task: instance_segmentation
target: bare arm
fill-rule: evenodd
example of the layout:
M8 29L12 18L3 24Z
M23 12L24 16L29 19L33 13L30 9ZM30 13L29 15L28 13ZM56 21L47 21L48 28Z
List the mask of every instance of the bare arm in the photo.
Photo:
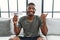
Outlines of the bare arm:
M17 27L18 16L17 18L16 14L13 18L14 27L14 31L17 36L20 32L21 28Z
M43 21L43 24L41 30L44 36L45 35L46 37L48 30L48 29L46 25L46 21Z
M42 34L46 36L48 31L48 29L46 23L46 18L47 14L43 14L42 13L41 18L43 22L43 24L41 30L41 32L44 33Z
M14 24L14 31L16 35L19 35L21 29L19 27L18 28L16 24Z

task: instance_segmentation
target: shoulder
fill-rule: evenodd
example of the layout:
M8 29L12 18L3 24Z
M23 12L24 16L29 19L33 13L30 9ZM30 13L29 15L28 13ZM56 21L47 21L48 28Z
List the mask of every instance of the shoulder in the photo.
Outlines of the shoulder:
M22 21L26 19L26 16L22 16L24 17L20 17L19 20Z
M26 17L27 16L24 16L20 17L20 19L25 19Z
M41 19L40 16L35 15L35 16L37 19Z
M37 20L42 21L40 16L35 15L36 19L39 19Z

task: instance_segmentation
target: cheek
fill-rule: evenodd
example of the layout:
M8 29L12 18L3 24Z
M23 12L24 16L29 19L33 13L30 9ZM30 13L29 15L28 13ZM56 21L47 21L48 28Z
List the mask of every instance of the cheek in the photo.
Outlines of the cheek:
M35 11L27 11L27 13L35 13Z

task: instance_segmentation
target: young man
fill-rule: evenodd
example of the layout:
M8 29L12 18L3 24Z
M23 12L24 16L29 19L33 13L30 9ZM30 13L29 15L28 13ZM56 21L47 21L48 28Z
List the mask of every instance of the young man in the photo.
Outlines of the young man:
M15 40L42 40L44 39L40 37L42 36L39 35L39 28L40 28L43 34L43 35L47 35L48 30L46 24L46 18L47 14L42 14L41 17L39 17L35 15L34 15L36 10L35 9L35 4L33 3L29 3L27 8L26 11L27 9L26 14L28 16L24 16L19 19L18 26L17 25L17 18L15 16L13 19L14 27L14 31L16 35L16 37L12 39ZM21 32L20 31L22 27L24 31L24 37L21 37L17 35Z

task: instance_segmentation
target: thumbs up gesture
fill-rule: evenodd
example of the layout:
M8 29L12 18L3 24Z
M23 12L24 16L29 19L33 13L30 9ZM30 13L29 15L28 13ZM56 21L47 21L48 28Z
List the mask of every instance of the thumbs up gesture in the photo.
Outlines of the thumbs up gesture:
M13 19L13 23L16 24L17 24L18 20L18 16L16 15L14 15Z
M41 14L41 19L44 20L45 20L48 14Z

